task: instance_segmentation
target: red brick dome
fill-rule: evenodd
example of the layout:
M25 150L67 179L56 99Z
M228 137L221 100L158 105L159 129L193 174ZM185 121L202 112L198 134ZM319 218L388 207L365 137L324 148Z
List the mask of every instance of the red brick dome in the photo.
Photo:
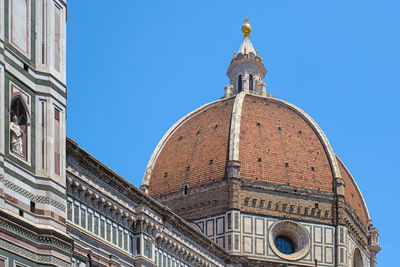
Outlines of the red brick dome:
M369 217L368 212L361 194L354 180L344 166L335 155L326 137L317 124L304 112L298 108L284 101L271 97L266 97L240 93L240 94L204 105L178 121L164 136L156 148L150 160L142 183L151 196L158 196L184 190L184 186L194 187L212 182L227 177L227 167L229 162L237 162L240 166L240 178L245 179L262 181L330 192L334 192L335 178L343 178L345 185L345 195L346 199L353 209L357 210L359 218L368 226Z

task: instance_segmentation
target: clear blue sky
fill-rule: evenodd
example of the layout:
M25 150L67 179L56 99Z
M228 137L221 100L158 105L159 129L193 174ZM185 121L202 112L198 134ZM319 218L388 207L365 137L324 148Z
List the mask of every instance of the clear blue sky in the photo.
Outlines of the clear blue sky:
M400 147L399 137L400 57L400 1L320 1L297 1L293 0L267 1L104 1L69 1L67 28L68 104L67 135L75 140L85 149L134 184L139 187L147 163L153 150L163 135L174 122L194 109L223 95L224 87L229 81L225 74L234 50L238 51L242 38L240 27L245 16L250 17L253 30L251 37L253 44L263 58L267 69L267 91L300 107L316 120L329 139L335 152L345 163L355 178L366 200L374 223L380 231L382 252L378 256L378 266L398 266L398 258L400 197L399 157Z

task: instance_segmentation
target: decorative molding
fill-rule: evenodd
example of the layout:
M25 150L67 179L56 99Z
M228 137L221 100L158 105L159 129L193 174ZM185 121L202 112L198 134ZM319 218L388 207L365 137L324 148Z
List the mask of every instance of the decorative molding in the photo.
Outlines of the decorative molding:
M48 233L40 234L24 228L17 224L11 222L5 219L1 215L0 220L0 227L4 232L8 232L15 235L16 234L18 235L19 239L24 238L32 242L45 246L51 245L57 248L65 253L65 252L70 253L71 246L69 243L63 242L59 239L53 236L51 231L48 231Z
M90 182L86 179L83 180L83 177L75 172L75 175L79 175L79 177L67 174L67 188L72 190L72 198L79 198L79 202L84 202L92 208L97 210L104 215L109 217L106 212L101 212L101 208L96 208L95 206L103 206L108 208L111 213L111 209L121 214L120 222L125 219L129 219L129 213L135 214L139 211L136 210L137 207L135 202L132 206L132 204L127 204L134 201L123 201L114 195L110 194L107 192L109 189L107 185L103 185L101 188L97 185L93 183L90 183L90 187L85 186L83 182ZM98 196L103 196L108 198L103 200ZM117 216L111 216L115 218L112 220L118 220ZM73 170L69 169L67 170L71 172ZM90 202L93 198L92 204Z
M53 256L49 255L42 255L34 253L26 249L1 239L0 240L0 248L2 248L20 256L36 262L40 264L50 264L59 267L70 267L71 263L62 260Z
M0 182L4 182L4 185L8 188L28 199L37 203L51 204L51 205L60 210L65 213L65 205L62 203L58 201L45 196L35 195L27 190L17 185L6 179L5 179L3 175L0 175Z

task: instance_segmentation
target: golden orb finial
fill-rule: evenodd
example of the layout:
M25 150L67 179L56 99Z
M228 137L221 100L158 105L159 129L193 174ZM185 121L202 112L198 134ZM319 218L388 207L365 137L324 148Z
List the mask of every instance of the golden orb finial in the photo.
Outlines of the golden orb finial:
M242 22L245 22L245 25L244 23L241 29L244 35L245 36L249 36L249 33L250 35L252 29L251 26L248 22L250 19L246 17L246 19Z

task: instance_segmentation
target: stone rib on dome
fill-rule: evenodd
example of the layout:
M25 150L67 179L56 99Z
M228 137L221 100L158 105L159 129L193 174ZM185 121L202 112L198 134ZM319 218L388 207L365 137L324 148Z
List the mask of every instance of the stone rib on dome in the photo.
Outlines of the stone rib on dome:
M248 95L243 104L241 132L240 158L241 168L241 178L253 179L280 184L286 184L295 186L332 192L334 189L333 185L335 170L330 167L336 165L334 157L330 157L327 151L331 149L329 143L324 142L322 137L323 133L313 127L314 123L300 114L304 112L279 100Z
M342 179L344 180L345 186L345 198L347 202L348 202L352 209L357 211L357 215L365 226L368 226L371 220L369 212L366 203L360 190L355 180L346 167L342 161L336 156L337 160L338 161Z

